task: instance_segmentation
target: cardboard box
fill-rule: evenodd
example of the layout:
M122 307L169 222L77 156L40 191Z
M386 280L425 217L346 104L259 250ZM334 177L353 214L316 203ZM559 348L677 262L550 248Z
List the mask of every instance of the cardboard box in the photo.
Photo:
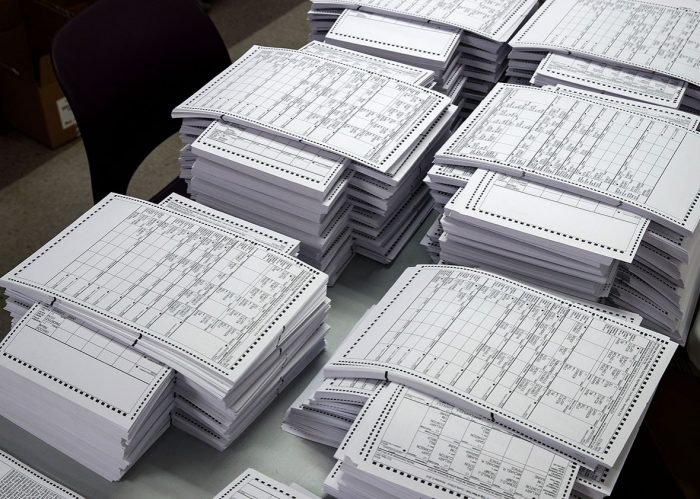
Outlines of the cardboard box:
M73 115L54 73L50 56L47 54L39 58L36 69L30 64L30 70L4 67L0 68L0 111L7 122L15 128L51 148L55 148L68 142L80 135Z

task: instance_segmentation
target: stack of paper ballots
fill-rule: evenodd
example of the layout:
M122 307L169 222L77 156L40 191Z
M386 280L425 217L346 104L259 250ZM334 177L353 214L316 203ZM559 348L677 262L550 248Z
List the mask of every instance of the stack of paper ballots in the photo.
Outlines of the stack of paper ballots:
M316 31L312 23L311 39L346 48L398 62L426 69L433 73L432 89L448 95L454 104L460 104L467 78L464 74L466 67L461 61L460 41L462 33L459 29L426 24L426 23L355 10L343 10L329 30Z
M474 168L438 164L434 164L429 170L424 180L429 189L430 194L433 201L433 208L439 215L434 221L420 243L425 248L434 263L441 263L440 244L440 238L444 232L441 221L445 207L460 188L466 185L475 170Z
M456 266L430 265L407 269L377 305L361 319L324 369L325 380L314 380L308 392L290 409L284 426L289 432L337 447L337 463L324 483L325 491L336 497L539 497L601 497L611 494L658 383L677 346L666 337L640 327L638 315L569 300L481 270Z
M508 1L460 0L450 2L369 0L313 0L308 16L310 27L310 38L429 69L435 72L435 89L448 95L457 103L463 116L472 111L493 86L505 76L510 48L507 43L521 25L538 6L535 0Z
M307 388L287 411L282 426L285 431L302 438L335 448L339 446L368 399L382 382L375 380L347 378L324 379L321 373Z
M170 412L173 406L173 371L121 342L111 339L85 326L83 322L40 304L35 304L16 324L0 345L0 414L22 428L108 480L118 480L170 425Z
M322 349L328 327L324 322L331 304L326 296L327 276L290 255L299 243L176 197L167 199L165 207L115 194L108 196L24 262L0 280L15 315L22 307L40 302L101 334L177 371L172 424L223 450L248 426L276 396Z
M438 237L439 249L428 245L444 262L482 267L531 283L536 286L593 301L607 299L615 305L642 315L646 326L685 344L700 289L700 249L695 236L699 215L700 173L692 165L700 145L697 116L666 108L563 87L543 88L499 84L470 118L452 136L435 157L437 165L427 174L431 190L446 204L440 227L434 227L426 245Z
M183 153L182 176L189 180L190 193L196 201L301 240L300 258L327 273L332 284L356 252L384 263L390 263L430 211L429 196L421 181L437 149L447 135L457 111L448 97L424 87L432 72L322 43L312 43L300 50L253 47L245 55L172 112L174 117L183 118L182 137L188 144Z
M698 57L696 48L700 40L700 5L696 2L667 2L657 3L644 0L596 0L584 2L573 0L549 0L511 40L513 50L509 56L508 70L509 82L526 83L530 81L539 86L561 84L595 91L700 114L700 71L697 64Z

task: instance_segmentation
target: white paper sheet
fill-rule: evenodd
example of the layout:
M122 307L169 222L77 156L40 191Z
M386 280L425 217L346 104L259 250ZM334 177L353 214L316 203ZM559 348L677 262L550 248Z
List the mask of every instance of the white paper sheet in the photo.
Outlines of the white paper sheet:
M364 403L377 389L381 382L381 380L350 378L325 378L315 391L315 396L321 400L333 400L341 397L345 400L355 401L359 403Z
M314 146L305 145L297 141L229 123L214 121L192 144L192 149L200 158L209 160L220 166L226 176L228 167L234 168L242 173L283 187L319 201L323 201L347 168L348 160L335 154L328 153ZM197 161L193 169L193 176L197 176Z
M380 480L385 480L426 496L444 498L457 496L499 498L567 498L570 492L579 467L576 463L520 437L498 423L465 412L434 397L395 383L381 385L364 407L334 457Z
M667 6L636 0L549 0L542 6L514 37L510 44L516 48L534 49L538 48L553 51L560 51L612 61L671 76L700 86L700 12L679 6Z
M335 7L367 10L384 14L433 22L470 31L499 42L507 42L524 19L537 5L536 0L444 0L437 2L430 0L311 0L314 7Z
M469 182L446 206L446 212L451 217L488 228L493 225L516 233L521 237L543 240L627 262L632 262L648 224L648 220L627 211L554 188L497 173L479 169L474 173Z
M320 499L316 496L294 487L285 485L253 469L250 468L245 471L218 494L213 499Z
M666 337L504 278L478 270L451 266L419 266L406 271L375 308L372 322L353 337L349 347L336 352L324 371L325 376L384 378L418 388L466 410L475 411L532 436L593 467L600 464L611 466L616 462L676 348Z
M474 168L438 164L434 164L427 173L429 177L436 182L456 187L461 187L467 184L475 170Z
M537 181L624 206L630 210L686 233L693 232L700 218L700 169L693 167L700 145L700 134L645 115L612 107L591 97L585 97L538 88L499 84L461 126L436 155L436 161L466 163L517 176L530 175Z
M389 169L419 138L449 104L449 98L439 93L358 68L299 51L253 46L248 52L173 111L173 117L209 116L272 132L355 160L363 164L382 170Z
M450 63L461 39L461 30L443 27L352 10L345 10L326 35L326 42L352 48L359 47L377 55L387 55L391 59L396 59L442 70Z
M554 86L547 86L544 88L563 94L587 98L591 98L601 103L614 107L638 113L659 119L695 132L700 125L700 117L694 114L665 107L637 102L624 98L601 94L581 89L574 88L566 85L558 85Z
M134 341L144 337L161 348L188 359L188 363L211 371L233 383L250 368L257 352L273 347L284 332L286 323L325 287L327 276L287 255L209 224L175 213L147 202L112 193L0 281L4 287L20 288L42 300L52 300L54 306L79 315L91 315L111 327L114 334L128 334ZM173 358L172 367L187 368ZM278 303L289 303L288 307L280 311Z
M171 380L174 373L171 369L139 353L130 347L101 335L65 315L37 303L25 315L0 344L0 366L13 371L33 383L123 428L125 438L131 427L141 414L144 408L152 409L152 396L159 393Z
M679 108L688 84L681 80L631 67L618 66L579 57L550 53L540 64L535 73L535 79L540 75L565 83L584 86L604 92L622 96L631 99L674 108Z
M271 247L281 252L296 256L299 248L299 241L261 226L250 223L246 221L207 207L177 194L172 194L158 204L171 210L221 227L233 233L238 234L245 238L251 239Z
M83 499L83 497L77 494L4 452L0 450L0 493L4 497L15 499Z
M416 85L425 86L433 79L434 75L433 71L393 61L383 58L369 55L352 50L316 41L312 41L303 47L298 51L320 56L330 60L336 61L370 71L386 75L392 78Z

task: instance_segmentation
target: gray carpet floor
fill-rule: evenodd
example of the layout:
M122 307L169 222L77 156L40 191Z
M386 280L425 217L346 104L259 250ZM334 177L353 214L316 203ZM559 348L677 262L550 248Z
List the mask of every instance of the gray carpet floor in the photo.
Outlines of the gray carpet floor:
M92 205L92 199L87 161L82 141L78 139L55 150L51 150L12 130L0 129L0 163L2 167L0 178L0 232L2 239L0 246L0 274L4 274L53 237ZM299 0L214 0L210 14L234 60L254 44L292 48L297 48L306 43L308 30L306 20L307 2ZM176 135L161 143L144 162L134 176L130 184L128 194L148 200L178 174L177 156L180 144ZM10 328L9 314L0 310L0 339ZM115 137L115 147L129 147L125 137Z

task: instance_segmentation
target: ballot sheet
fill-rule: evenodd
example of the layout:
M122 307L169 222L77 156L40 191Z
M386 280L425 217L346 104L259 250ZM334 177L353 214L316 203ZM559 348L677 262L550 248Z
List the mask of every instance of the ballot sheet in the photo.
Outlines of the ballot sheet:
M554 86L546 86L545 88L562 94L587 98L591 98L601 103L618 108L634 112L665 121L692 131L696 131L700 125L700 117L694 114L661 106L634 101L625 98L602 94L588 90L574 88L567 85L558 85Z
M226 166L235 167L237 171L255 178L294 190L301 194L323 202L345 171L348 162L345 158L299 142L291 139L277 136L250 128L218 121L213 121L192 144L192 150L202 157ZM196 173L198 163L194 163Z
M315 390L315 396L321 400L326 399L332 400L341 397L349 401L355 401L363 403L376 391L381 382L380 380L351 378L325 378Z
M195 366L234 384L254 363L258 354L275 345L284 333L286 323L315 298L325 292L326 276L293 257L215 226L140 200L112 194L96 205L28 259L0 280L3 286L82 317L88 317L106 326L106 331L135 346L137 350L148 347L175 356L168 364L179 369Z
M462 187L468 183L475 170L474 168L439 164L434 164L428 172L429 179L437 183L455 187Z
M316 41L312 41L298 51L323 57L327 59L385 75L398 80L417 85L424 86L431 82L434 76L433 71L375 56L333 45Z
M534 76L535 80L541 77L548 78L558 82L585 87L635 100L643 101L648 103L675 108L679 108L688 85L686 82L668 76L630 67L616 65L600 61L554 53L550 53L539 65Z
M16 499L83 499L83 497L42 474L8 454L0 450L0 493L4 497Z
M664 120L610 106L592 96L588 97L539 88L499 84L437 153L436 160L492 169L515 176L531 176L534 180L619 205L678 231L689 233L694 230L700 218L699 198L700 171L692 165L700 147L700 134L671 124Z
M543 185L498 173L479 169L473 174L469 183L452 198L446 207L449 216L487 228L496 226L516 235L517 239L527 239L561 245L627 262L632 262L649 223L647 219L613 206Z
M283 484L253 469L250 468L245 471L218 494L213 499L319 499L317 496L313 495L299 487L289 486Z
M209 116L282 135L349 158L382 171L391 167L416 141L450 103L449 97L416 85L410 84L376 73L307 53L294 50L253 46L248 52L173 111L174 118Z
M43 305L35 304L25 315L0 344L0 367L16 372L20 376L74 405L92 413L115 425L123 428L125 436L135 421L141 420L144 409L152 410L153 396L161 393L170 382L174 374L171 369L141 354L132 348L100 334L69 317ZM80 432L77 426L73 431Z
M454 27L475 33L492 40L500 42L507 42L525 18L537 5L536 0L519 0L515 1L507 0L445 0L438 2L427 0L311 0L314 7L332 7L350 9L362 9L398 17L405 17Z
M281 252L294 256L298 253L299 241L279 233L241 219L207 207L177 194L170 194L167 198L160 202L159 205L170 210L219 226L233 233L238 234L245 238L250 239L271 247Z
M510 43L515 48L556 51L606 60L670 76L700 86L700 11L677 5L667 5L639 0L552 0L546 2L518 32Z
M579 304L481 270L453 266L427 265L407 269L375 308L369 325L356 332L344 348L337 351L324 370L326 377L356 377L381 378L411 386L468 411L472 411L524 433L576 459L592 468L598 465L613 466L620 456L676 348L666 337Z
M345 10L326 35L325 40L329 43L352 47L360 47L365 50L378 55L388 54L393 58L430 67L445 69L460 44L461 33L459 29L435 26L423 23L352 10Z
M568 498L580 466L576 463L520 437L501 425L486 418L475 416L431 396L395 383L388 383L381 386L364 407L336 453L336 458L379 480L384 480L426 496L441 498L462 497L505 498Z

